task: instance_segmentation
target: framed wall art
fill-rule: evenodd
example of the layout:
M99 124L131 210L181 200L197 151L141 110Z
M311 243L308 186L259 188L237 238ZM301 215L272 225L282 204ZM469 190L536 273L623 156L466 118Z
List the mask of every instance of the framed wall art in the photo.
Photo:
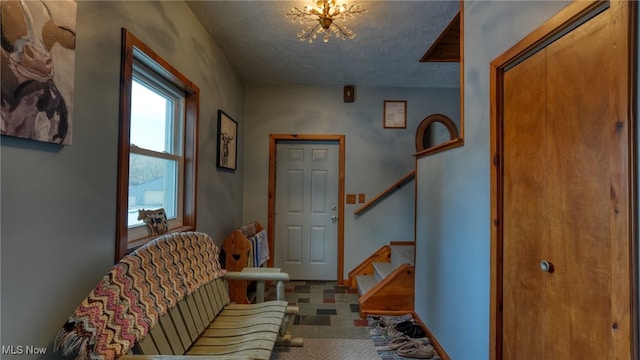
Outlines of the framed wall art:
M221 168L233 170L236 170L237 166L237 147L238 127L237 122L221 110L218 110L218 137L217 144L218 152L216 165Z
M44 0L40 1L1 1L0 11L3 34L2 39L2 54L0 65L2 71L1 122L0 135L16 137L71 146L72 140L76 28L76 20L77 6L75 1L61 1Z
M383 121L383 128L395 128L402 129L406 128L406 110L407 102L399 100L384 100Z

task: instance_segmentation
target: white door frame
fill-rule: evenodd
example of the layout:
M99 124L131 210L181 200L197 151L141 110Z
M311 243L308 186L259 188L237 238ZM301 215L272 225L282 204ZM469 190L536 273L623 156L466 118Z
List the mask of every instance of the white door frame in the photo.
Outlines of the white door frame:
M269 147L269 169L268 192L268 238L273 240L269 241L270 253L274 254L277 239L275 239L275 212L276 178L276 146L279 141L303 141L307 142L318 141L327 141L336 142L339 148L338 179L338 210L337 233L337 282L342 285L344 282L344 199L345 189L344 185L345 173L345 135L297 134L270 134ZM269 267L274 267L274 256L271 256L268 262Z

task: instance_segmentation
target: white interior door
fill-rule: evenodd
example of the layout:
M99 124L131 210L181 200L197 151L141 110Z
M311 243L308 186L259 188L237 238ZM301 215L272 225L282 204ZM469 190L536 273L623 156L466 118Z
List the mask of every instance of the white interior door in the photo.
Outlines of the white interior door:
M338 181L339 147L336 142L318 141L282 141L277 144L275 212L275 266L290 274L291 279L306 280L337 280Z

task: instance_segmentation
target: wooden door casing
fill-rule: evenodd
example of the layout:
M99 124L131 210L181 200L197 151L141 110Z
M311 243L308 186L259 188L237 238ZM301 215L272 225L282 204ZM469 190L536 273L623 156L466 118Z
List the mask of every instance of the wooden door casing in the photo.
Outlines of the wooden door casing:
M634 4L624 2L598 3L575 2L492 63L492 149L494 166L492 170L492 237L491 358L540 358L551 359L574 358L636 358L635 226L633 196L635 192L635 174L633 156L633 82L635 78L631 73ZM542 259L555 265L554 274L545 273L537 266ZM592 18L573 30L572 25L586 17ZM543 76L536 76L533 69L541 69Z
M344 278L344 209L345 189L344 185L345 177L345 147L346 139L345 135L305 134L270 134L269 139L269 169L268 192L268 226L267 230L269 238L274 240L270 242L270 253L275 255L275 248L278 242L275 236L275 217L276 175L276 151L277 143L281 141L333 141L337 142L339 146L338 183L338 191L337 248L337 280L339 284L343 284L347 282ZM270 267L274 267L274 256L267 262Z

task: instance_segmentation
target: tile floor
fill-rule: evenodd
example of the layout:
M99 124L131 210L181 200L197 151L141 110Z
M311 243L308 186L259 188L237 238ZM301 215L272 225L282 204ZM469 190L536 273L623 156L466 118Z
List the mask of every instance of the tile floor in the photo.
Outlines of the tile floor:
M285 296L290 305L297 305L301 309L296 317L291 333L294 337L313 338L354 339L369 339L370 335L367 320L359 317L358 293L356 289L338 285L336 281L290 281L285 284ZM275 287L267 287L266 299L275 298Z

